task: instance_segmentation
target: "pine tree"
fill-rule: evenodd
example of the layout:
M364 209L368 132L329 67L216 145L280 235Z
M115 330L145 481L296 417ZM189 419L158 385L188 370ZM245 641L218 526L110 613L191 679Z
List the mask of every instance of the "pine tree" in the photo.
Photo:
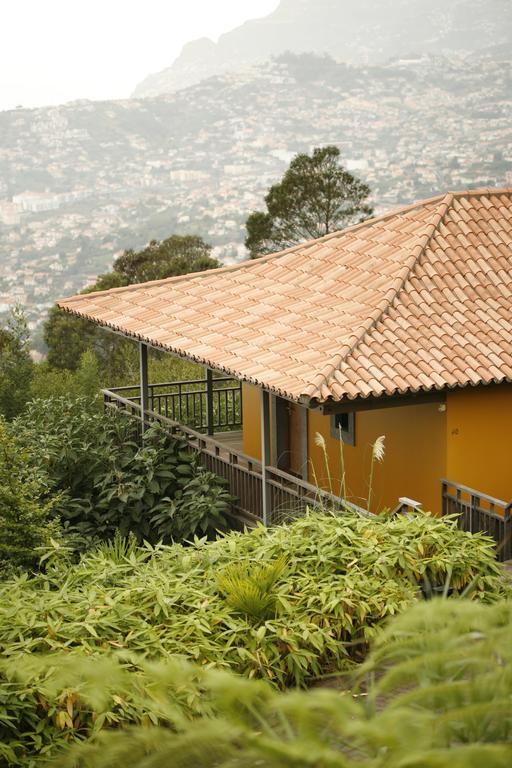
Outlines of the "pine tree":
M373 213L366 201L370 193L369 187L346 170L339 162L340 152L336 146L331 145L314 149L312 155L299 154L294 157L281 181L271 187L265 198L267 211L254 211L246 221L247 237L245 244L253 258L263 254L281 250L306 240L317 238L363 220Z

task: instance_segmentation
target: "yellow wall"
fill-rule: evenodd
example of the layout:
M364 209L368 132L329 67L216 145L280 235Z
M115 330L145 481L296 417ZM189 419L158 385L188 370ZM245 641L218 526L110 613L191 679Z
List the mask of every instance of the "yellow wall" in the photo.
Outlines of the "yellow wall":
M261 391L258 387L243 383L242 388L243 439L243 452L247 455L257 459L261 459L261 435L260 412L260 403Z
M424 508L439 514L441 492L440 479L446 475L446 414L439 412L438 404L428 404L356 413L356 446L344 445L347 486L350 498L363 506L368 494L368 479L370 464L370 446L379 435L386 435L384 464L376 465L372 508L376 510L397 505L399 496L407 496L422 502ZM326 440L335 492L339 491L340 465L339 441L330 435L330 418L311 410L308 414L308 455L311 459L309 481L314 482L313 464L319 484L328 487L324 464L320 450L314 443L315 432L320 432ZM243 384L243 452L255 458L261 459L260 402L260 388Z
M447 464L446 475L448 480L471 487L479 491L506 501L512 500L512 457L511 446L512 424L512 385L503 384L498 386L465 389L449 392L447 396Z
M375 470L372 511L396 506L399 496L407 496L421 502L424 508L438 514L441 507L441 477L507 501L512 500L512 451L510 447L512 431L512 384L491 387L471 388L447 392L446 413L435 403L362 412L356 413L356 446L344 445L344 452L348 497L365 507L368 491L371 445L379 435L385 435L385 458L383 464L377 464ZM309 481L315 483L313 466L320 486L329 487L321 451L315 444L315 433L320 432L326 441L335 493L339 491L340 465L339 441L330 435L330 417L309 410L308 417L308 455L311 459ZM243 422L244 454L261 459L260 407L260 388L243 384Z
M372 511L379 512L385 507L394 508L400 496L407 496L422 503L423 508L438 514L441 508L441 488L440 479L444 476L446 464L445 437L446 427L446 414L439 411L438 403L391 408L356 413L356 446L343 445L348 498L366 508L371 460L371 445L379 435L385 435L385 457L383 463L376 463L374 473ZM331 470L334 479L334 492L339 493L340 463L340 441L330 436L330 418L310 410L308 434L308 451L320 485L327 487L325 465L320 448L314 444L317 431L325 437ZM311 469L310 480L314 482L314 475Z

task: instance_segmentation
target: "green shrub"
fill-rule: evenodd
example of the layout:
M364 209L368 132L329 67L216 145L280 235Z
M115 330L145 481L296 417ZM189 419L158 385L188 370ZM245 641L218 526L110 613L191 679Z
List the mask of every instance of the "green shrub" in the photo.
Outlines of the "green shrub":
M171 437L156 425L147 432L143 447L139 442L136 424L126 416L113 412L104 413L89 398L83 397L65 397L33 401L22 416L15 421L13 429L31 456L34 467L44 467L49 480L48 492L60 492L58 511L68 532L79 535L84 545L110 538L119 530L123 536L132 532L140 542L144 540L152 543L190 538L197 532L204 533L226 527L226 516L231 499L220 479L196 465L194 454L187 450L184 441Z
M277 600L276 583L283 575L286 568L286 560L281 557L270 563L255 564L247 562L236 562L225 567L217 579L217 584L227 603L235 613L241 614L254 621L260 625L266 621L276 617L278 611Z
M48 399L78 394L75 379L73 373L67 370L51 369L45 361L34 365L30 391L30 399Z
M55 518L56 499L42 500L45 491L44 476L33 472L28 461L28 456L8 434L5 426L0 420L0 575L3 577L20 567L29 568L36 565L41 554L39 549L48 545L52 537L57 537L59 528Z
M100 377L97 359L92 351L86 351L81 356L78 368L73 372L65 368L51 368L47 362L42 362L34 366L30 390L31 399L37 399L50 400L59 397L74 397L83 396L91 399L98 395L100 388Z
M0 417L11 419L21 413L30 397L30 388L34 365L30 356L29 335L27 323L24 313L18 305L11 309L5 327L0 326Z
M457 600L438 600L419 604L393 620L376 637L374 647L363 667L339 682L339 687L280 693L264 683L170 659L154 663L139 657L122 655L93 659L69 653L29 659L19 656L1 662L4 708L0 721L1 754L8 765L31 765L34 756L50 757L49 765L64 768L106 768L128 765L138 768L163 768L167 766L217 768L441 768L449 765L455 768L508 768L512 758L512 653L510 643L512 603L502 602L492 606Z
M232 533L216 541L197 540L195 546L162 546L123 550L122 546L87 553L76 567L54 565L46 574L14 580L0 590L0 644L6 654L78 649L87 654L103 654L113 648L141 652L153 659L175 653L205 665L231 669L246 676L269 678L276 686L303 685L320 676L337 671L364 657L367 646L383 622L418 599L417 575L436 565L436 572L448 572L456 561L458 589L472 587L473 600L494 600L504 593L502 569L494 558L492 544L482 536L471 536L437 519L420 516L406 522L348 515L340 518L311 514L288 525L271 529L258 528L248 533ZM258 587L260 597L249 603L251 584Z
M188 477L186 473L182 484L179 474L177 474L179 487L174 490L173 498L165 498L151 510L150 520L153 533L152 539L165 542L171 539L178 541L188 541L198 534L207 534L213 530L218 531L227 529L226 515L232 498L226 489L227 482L213 473L195 465L190 454L179 454L179 456L186 455L187 461L191 461L192 472ZM188 464L181 463L182 475ZM177 466L176 473L181 469Z

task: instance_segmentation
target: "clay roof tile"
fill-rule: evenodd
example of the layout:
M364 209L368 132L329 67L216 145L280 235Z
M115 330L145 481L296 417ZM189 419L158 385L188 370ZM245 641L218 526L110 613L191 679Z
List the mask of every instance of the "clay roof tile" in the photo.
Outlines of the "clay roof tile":
M375 397L388 393L512 380L512 190L485 190L444 194L281 252L229 267L97 293L82 294L57 302L63 309L125 334L303 402Z

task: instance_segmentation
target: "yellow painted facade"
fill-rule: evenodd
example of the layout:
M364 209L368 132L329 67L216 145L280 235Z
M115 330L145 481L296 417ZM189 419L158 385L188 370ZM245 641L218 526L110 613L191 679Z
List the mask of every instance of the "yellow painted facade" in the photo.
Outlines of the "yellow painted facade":
M472 388L447 392L445 410L437 403L396 407L356 413L356 446L343 445L347 494L348 498L366 507L372 443L381 435L385 435L385 456L383 464L375 464L372 511L395 507L399 497L406 496L421 502L424 509L439 515L441 508L441 477L507 501L512 500L512 454L509 447L509 437L512 433L512 385ZM341 473L340 443L331 434L330 418L312 410L308 412L308 432L309 482L328 488L329 482L321 449L315 443L316 432L325 438L334 493L339 493ZM261 459L260 404L260 390L256 387L243 385L244 453Z
M446 414L439 411L438 403L384 409L355 413L355 446L343 444L347 498L366 508L371 460L371 446L380 435L385 435L385 455L383 463L375 463L371 509L376 512L396 506L400 496L407 496L422 503L423 507L439 514L441 507L441 497L440 478L444 476L446 457L445 446ZM340 441L331 436L330 418L311 410L308 416L308 454L310 458L310 480L314 483L315 473L320 486L327 487L328 483L322 451L315 443L315 433L320 433L325 439L334 486L334 491L338 494L340 488L341 468Z
M512 455L510 437L512 433L512 385L502 384L497 386L461 389L447 394L447 478L508 502L512 499Z
M261 392L259 388L244 383L242 387L242 407L243 429L243 452L247 455L257 459L261 459L261 434L260 411L260 400Z

